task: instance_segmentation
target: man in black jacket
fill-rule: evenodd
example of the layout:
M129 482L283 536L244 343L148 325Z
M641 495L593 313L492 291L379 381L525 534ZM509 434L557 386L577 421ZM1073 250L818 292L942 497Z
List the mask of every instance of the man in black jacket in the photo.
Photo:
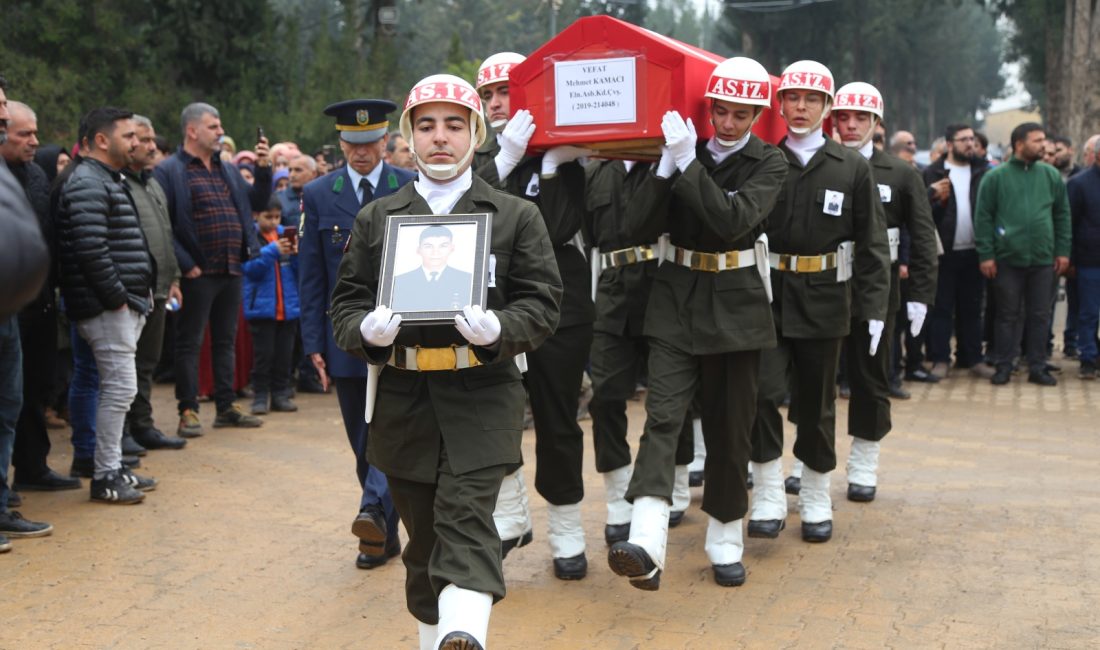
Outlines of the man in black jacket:
M50 394L56 350L57 313L54 298L54 282L47 281L36 296L19 314L19 326L23 358L23 407L19 416L16 439L12 460L16 470L14 488L18 490L58 490L80 488L80 480L59 475L47 466L47 457L51 447L46 426L45 409ZM13 175L22 187L33 208L47 246L52 242L52 225L49 215L49 183L45 172L33 161L38 145L36 116L30 106L12 100L9 104L10 120L7 140L0 148L0 152Z
M265 210L271 193L271 165L266 138L261 138L255 148L257 156L254 185L249 186L234 166L223 163L220 157L221 140L224 134L216 107L196 102L184 108L181 115L184 142L179 150L155 168L155 178L164 190L173 227L176 255L182 277L180 286L184 305L177 320L175 359L176 395L180 414L179 435L186 438L201 436L203 432L198 416L198 365L203 333L209 323L217 414L213 427L261 427L261 419L245 414L234 403L233 384L236 334L242 293L242 262L249 260L253 229L252 210Z
M156 480L137 476L121 464L121 441L124 419L137 390L135 359L137 342L151 306L155 267L120 172L130 162L137 140L131 112L107 107L92 109L82 120L80 132L81 157L60 191L57 219L61 288L67 315L92 351L101 380L96 419L96 444L91 499L108 503L136 503L144 500L144 491L154 489Z
M933 363L932 374L940 379L946 376L950 363L950 342L953 332L957 339L956 364L957 368L969 368L987 378L992 376L992 369L982 362L982 305L985 281L979 270L973 227L973 216L977 203L977 189L988 165L984 159L974 157L975 133L969 125L956 124L946 127L947 154L927 167L923 173L932 206L932 213L944 251L939 261L938 286L928 334L928 358Z
M22 364L18 321L13 315L36 294L47 274L48 255L40 230L34 223L33 211L2 157L0 159L0 225L11 248L6 255L0 257L0 276L6 280L0 287L0 514L5 524L0 535L0 554L12 548L7 536L36 536L49 534L53 529L49 524L25 521L18 513L8 511L10 493L6 482L15 436L15 427L22 403ZM0 75L0 146L8 139L8 115L6 93L6 80Z

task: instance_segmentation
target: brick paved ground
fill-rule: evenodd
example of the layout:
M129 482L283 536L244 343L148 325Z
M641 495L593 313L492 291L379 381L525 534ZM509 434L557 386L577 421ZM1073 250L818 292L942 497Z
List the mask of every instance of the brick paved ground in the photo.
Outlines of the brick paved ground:
M562 583L552 577L545 532L545 508L535 499L536 543L513 553L504 564L510 594L494 611L489 641L496 648L818 648L1087 648L1100 646L1100 562L1093 551L1100 532L1100 423L1100 383L1082 384L1068 366L1057 389L1040 388L1018 381L1003 389L960 375L937 386L911 385L913 400L895 404L895 431L885 440L878 500L872 504L847 503L842 470L834 476L835 534L827 545L801 543L794 499L788 527L777 540L746 540L747 585L722 590L712 582L703 546L705 519L695 502L683 525L671 532L667 569L659 593L638 592L608 570L602 538L603 488L587 454L585 522L589 538L590 576L582 582ZM162 479L143 505L123 507L88 503L87 491L25 495L24 515L54 523L57 531L49 538L15 541L13 551L0 557L0 648L414 648L416 626L402 604L403 569L397 561L371 573L354 568L355 541L348 529L358 503L351 462L334 397L308 395L298 415L271 415L259 430L213 430L181 452L150 452L143 471ZM170 388L158 386L155 401L161 427L173 427ZM64 432L55 432L52 465L67 470L72 451ZM844 404L840 405L838 446L842 460L848 453ZM641 426L641 403L631 403L631 429L635 442ZM533 433L527 432L524 453L533 455Z

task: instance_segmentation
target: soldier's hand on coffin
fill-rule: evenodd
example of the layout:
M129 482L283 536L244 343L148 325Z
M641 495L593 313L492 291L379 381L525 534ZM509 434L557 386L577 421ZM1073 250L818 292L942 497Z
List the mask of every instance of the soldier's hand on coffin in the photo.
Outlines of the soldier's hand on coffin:
M581 157L593 155L594 151L586 148L568 145L565 145L552 148L544 154L542 163L541 174L547 176L556 173L558 167L562 164L574 161Z
M660 147L661 155L655 174L661 178L670 178L677 168L675 161L671 152L668 147L663 145Z
M677 111L669 111L664 116L662 122L662 131L665 137L666 144L681 172L685 171L696 156L695 149L698 138L696 130L690 117L686 122Z
M386 347L392 344L400 330L401 316L392 312L387 306L379 305L365 317L360 326L361 335L367 345L375 347Z
M472 344L484 347L490 346L498 341L501 333L501 325L498 318L493 311L485 311L478 305L468 306L463 309L463 315L455 315L455 326L463 337Z
M503 130L498 136L500 151L495 159L500 180L503 181L514 169L522 159L526 151L527 146L535 130L533 118L528 110L522 109L511 117Z

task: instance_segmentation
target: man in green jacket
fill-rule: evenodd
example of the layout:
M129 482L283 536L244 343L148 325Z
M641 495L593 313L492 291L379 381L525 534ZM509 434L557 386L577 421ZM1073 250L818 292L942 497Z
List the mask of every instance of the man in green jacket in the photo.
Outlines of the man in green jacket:
M140 224L156 269L156 282L154 288L154 304L138 341L135 361L138 391L126 417L123 444L124 454L149 449L179 449L185 446L186 440L177 436L168 436L155 427L151 401L153 374L160 359L167 309L176 310L182 307L182 294L179 286L180 272L175 253L173 235L164 191L152 174L156 152L156 134L150 119L136 114L134 119L138 141L130 167L122 170L128 188L138 214Z
M399 124L404 137L412 143L421 177L389 196L370 202L357 216L333 293L331 310L335 339L340 348L381 368L367 451L367 460L387 475L395 506L410 535L402 557L407 571L406 592L407 608L419 622L420 646L453 650L483 648L492 604L505 596L500 539L493 520L494 505L508 467L519 462L525 394L514 356L534 350L553 332L558 320L562 288L551 243L538 210L530 203L493 189L469 170L473 154L484 138L485 126L477 93L467 82L451 75L434 75L419 81L410 94ZM452 324L401 326L401 316L376 301L389 214L472 214L489 213L492 220L486 306L466 306Z
M994 361L997 369L991 381L995 386L1010 382L1014 358L1020 343L1021 323L1027 335L1024 345L1029 371L1028 382L1052 387L1058 383L1046 368L1046 346L1051 315L1051 295L1055 278L1068 268L1071 242L1069 208L1065 185L1057 169L1041 161L1046 143L1044 128L1036 123L1022 123L1011 134L1012 158L985 175L979 187L975 223L975 240L982 274L993 282L996 311L994 325Z

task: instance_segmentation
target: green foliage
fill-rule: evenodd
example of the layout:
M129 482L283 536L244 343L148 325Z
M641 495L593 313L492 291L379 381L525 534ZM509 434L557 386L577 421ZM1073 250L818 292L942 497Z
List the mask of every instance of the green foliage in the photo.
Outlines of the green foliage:
M947 0L836 0L781 12L755 12L726 8L718 37L732 50L756 58L777 76L787 64L800 59L814 59L830 67L838 85L857 80L873 83L883 93L886 105L886 123L891 130L902 128L916 132L919 140L927 144L948 122L973 122L975 111L984 107L1003 90L1004 81L1000 74L1002 39L995 26L995 16L978 3Z

